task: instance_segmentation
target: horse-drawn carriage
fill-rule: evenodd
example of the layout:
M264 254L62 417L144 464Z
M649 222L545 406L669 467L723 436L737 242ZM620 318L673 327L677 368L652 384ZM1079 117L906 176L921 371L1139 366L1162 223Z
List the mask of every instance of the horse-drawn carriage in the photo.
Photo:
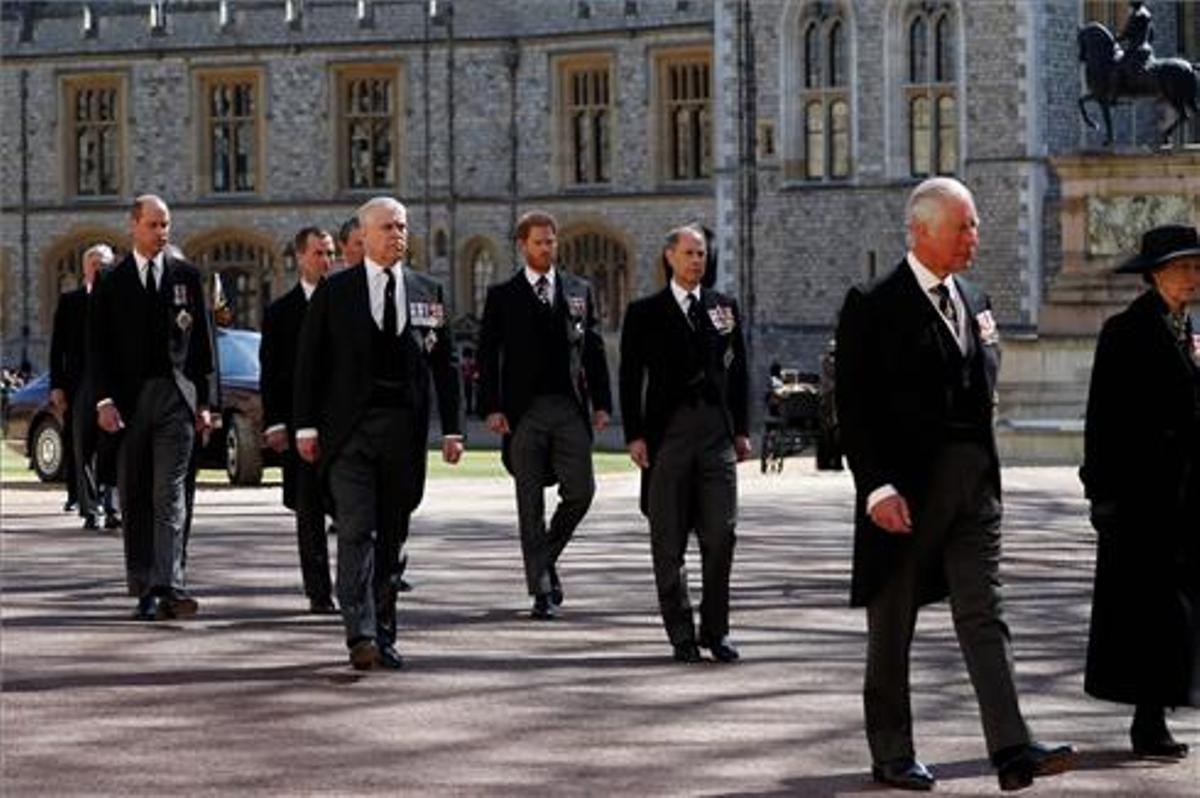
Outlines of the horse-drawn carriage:
M782 471L785 457L797 454L816 444L821 430L821 395L819 375L791 369L779 369L777 375L772 375L770 389L767 395L761 449L761 468L763 473Z

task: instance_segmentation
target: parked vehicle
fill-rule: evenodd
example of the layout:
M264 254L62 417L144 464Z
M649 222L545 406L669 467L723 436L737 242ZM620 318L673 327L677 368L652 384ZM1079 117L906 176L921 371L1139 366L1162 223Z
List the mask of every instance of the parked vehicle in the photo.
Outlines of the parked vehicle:
M261 439L262 410L259 389L259 369L258 352L261 335L258 331L217 328L216 337L218 352L221 405L220 426L211 432L199 455L201 468L225 468L232 485L256 485L260 483L265 462ZM4 437L11 447L29 458L29 464L42 482L62 481L64 449L62 420L49 403L49 374L42 374L8 396L3 417Z

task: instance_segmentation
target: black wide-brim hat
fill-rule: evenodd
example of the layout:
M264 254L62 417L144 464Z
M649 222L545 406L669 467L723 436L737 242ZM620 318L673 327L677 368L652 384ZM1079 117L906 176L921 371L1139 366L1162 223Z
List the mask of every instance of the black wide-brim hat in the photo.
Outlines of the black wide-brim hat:
M1175 224L1156 227L1143 233L1140 253L1116 268L1115 273L1145 273L1153 271L1174 259L1192 256L1200 256L1200 238L1195 227Z

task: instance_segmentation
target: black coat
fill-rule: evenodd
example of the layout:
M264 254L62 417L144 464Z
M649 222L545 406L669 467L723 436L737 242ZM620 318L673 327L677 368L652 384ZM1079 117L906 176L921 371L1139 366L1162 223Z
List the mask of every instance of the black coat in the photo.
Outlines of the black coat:
M86 365L88 294L85 286L61 295L55 312L50 350L50 388L63 390L69 402L74 402L76 393L83 384Z
M126 424L132 419L149 364L165 351L171 374L183 398L193 413L216 397L215 357L199 272L187 262L164 255L158 297L160 320L165 340L157 340L147 334L148 298L131 252L110 272L101 274L95 285L89 324L91 333L88 358L97 401L109 398L114 401Z
M514 431L533 400L536 379L540 366L528 353L535 350L539 328L536 322L537 298L521 268L510 279L489 287L482 321L477 361L480 369L479 414L485 417L494 412L503 412ZM590 430L589 416L591 408L611 413L612 403L606 356L590 284L584 279L556 268L555 278L555 310L562 318L562 333L568 341L569 372L568 377L581 415Z
M1104 324L1097 346L1088 401L1084 462L1081 473L1099 536L1085 687L1092 696L1122 702L1167 705L1197 705L1200 686L1195 682L1200 615L1200 369L1176 346L1164 317L1167 307L1152 289Z
M668 284L661 292L631 302L624 315L620 353L620 400L626 443L641 439L646 441L651 469L671 417L680 405L691 398L689 364L683 354L689 350L692 331ZM736 301L715 290L702 288L700 293L705 381L714 388L729 436L748 436L748 375L742 322ZM642 475L642 510L646 510L646 490L649 474L648 468ZM719 328L714 319L722 320Z
M905 498L914 517L919 518L933 461L942 445L948 410L948 388L963 365L961 352L941 316L923 292L906 260L869 286L851 288L841 309L836 340L836 399L842 442L856 485L855 536L851 605L864 607L889 578L891 566L911 542L910 536L893 535L875 525L865 511L866 499L877 488L889 483ZM979 418L991 419L1000 356L987 296L956 274L954 279L966 307L969 333L981 355L976 361L975 383L985 387L975 398ZM944 578L920 585L920 603L936 602L948 594ZM991 475L997 497L1000 493L1000 473L994 438L990 433L986 440L991 457ZM981 336L980 321L984 320L989 336Z
M264 312L260 345L260 389L263 413L262 427L264 431L278 424L285 424L289 440L289 454L283 458L283 494L285 507L295 508L296 472L297 463L294 453L293 395L296 358L300 333L308 305L302 286L298 282L295 287L271 304Z
M314 428L318 429L322 478L327 478L328 468L368 409L373 386L372 351L376 328L370 308L365 264L330 274L317 288L312 297L301 330L293 393L293 418L295 430ZM426 464L426 444L430 411L429 398L431 381L436 393L442 432L447 435L461 433L459 377L453 358L452 333L440 282L406 268L402 271L409 312L404 334L411 335L423 354L417 372L406 376L412 383L418 429L413 437L420 449L411 453L413 469L409 470L411 506L405 509L411 512L419 503L423 493ZM420 319L437 319L436 323L414 324L417 307L429 310L420 314Z

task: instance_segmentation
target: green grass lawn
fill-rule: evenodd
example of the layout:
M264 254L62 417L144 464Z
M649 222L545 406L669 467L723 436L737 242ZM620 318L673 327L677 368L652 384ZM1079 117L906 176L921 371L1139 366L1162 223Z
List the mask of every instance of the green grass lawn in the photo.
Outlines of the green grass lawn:
M507 477L500 460L500 453L496 450L473 451L468 449L457 466L450 466L441 461L440 451L430 451L428 461L428 474L431 479L452 478ZM5 445L0 456L0 480L5 484L29 484L38 482L34 472L28 468L26 459ZM597 452L593 454L594 469L597 474L632 472L635 468L625 452ZM227 478L223 471L206 469L201 471L199 481L204 484L227 485ZM281 478L279 468L270 468L265 471L263 481L268 484L277 484Z

